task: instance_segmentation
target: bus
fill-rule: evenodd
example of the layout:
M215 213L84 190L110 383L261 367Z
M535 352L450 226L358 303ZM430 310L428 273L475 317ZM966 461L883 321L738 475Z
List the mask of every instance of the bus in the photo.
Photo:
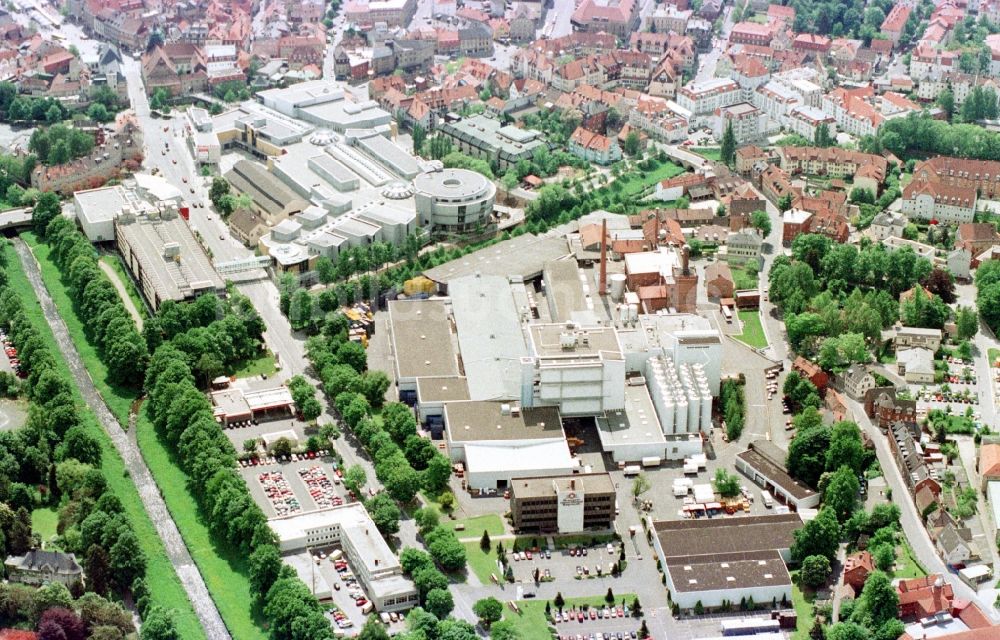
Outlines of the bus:
M722 313L727 323L732 323L733 317L732 311L729 306L721 306Z

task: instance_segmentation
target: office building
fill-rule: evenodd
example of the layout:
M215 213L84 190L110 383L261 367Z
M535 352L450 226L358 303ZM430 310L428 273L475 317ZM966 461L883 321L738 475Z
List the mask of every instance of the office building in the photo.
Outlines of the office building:
M502 125L496 118L481 114L453 122L442 122L438 128L439 133L451 139L456 149L471 156L491 162L495 161L502 173L521 160L531 160L539 149L548 147L540 131L521 129L511 125Z
M496 187L493 182L476 172L465 169L439 169L417 175L413 183L416 209L421 226L435 233L452 233L481 229L491 222L496 192Z
M519 478L510 483L510 499L513 528L520 533L577 533L589 530L608 530L614 527L616 496L614 484L608 473L592 473L563 476Z

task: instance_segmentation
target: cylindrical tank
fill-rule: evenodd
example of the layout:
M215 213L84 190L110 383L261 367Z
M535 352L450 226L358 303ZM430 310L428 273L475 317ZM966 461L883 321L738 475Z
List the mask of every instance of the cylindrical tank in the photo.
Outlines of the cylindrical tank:
M687 432L697 432L699 428L701 406L700 405L700 399L695 393L689 393Z
M635 324L638 320L638 305L632 304L628 305L629 317L629 324Z
M619 320L622 325L626 325L628 321L628 305L620 304L618 305L619 315Z
M664 395L662 402L662 407L663 415L660 416L661 420L661 425L662 431L666 434L674 433L675 429L676 410L675 405L672 399L669 395Z
M617 302L622 300L624 294L626 282L626 276L623 274L611 274L609 277L609 289L612 300Z
M705 394L702 396L701 419L701 429L707 431L711 426L712 404L712 398L711 394Z
M689 404L685 396L680 393L675 399L676 411L675 409L674 432L677 433L686 432L687 427Z

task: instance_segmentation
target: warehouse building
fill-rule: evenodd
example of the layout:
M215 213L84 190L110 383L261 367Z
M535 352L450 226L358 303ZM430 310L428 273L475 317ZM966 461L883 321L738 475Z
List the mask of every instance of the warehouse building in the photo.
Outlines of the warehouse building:
M692 610L699 601L706 610L752 598L754 602L791 601L791 581L786 564L790 559L790 549L794 539L793 533L803 525L797 514L771 514L730 519L703 519L668 521L649 521L653 534L653 546L663 569L671 599L683 610Z
M757 440L750 443L748 450L738 454L735 463L736 469L748 477L757 485L772 493L777 500L795 510L816 508L820 501L820 494L790 476L785 465L787 453L769 440Z
M268 523L278 539L282 553L294 553L316 548L341 547L350 566L376 610L388 612L405 610L418 606L419 596L413 584L404 574L398 559L381 535L362 504L356 502L325 510L271 519Z
M169 206L161 210L148 210L139 212L129 209L124 210L114 221L114 232L117 248L151 308L156 310L164 300L187 301L206 293L225 294L225 284L175 206Z
M520 533L577 533L587 530L608 530L614 527L616 495L614 483L608 472L562 476L517 478L510 485L512 522L515 530Z
M467 482L471 489L506 489L514 478L565 475L578 468L577 461L571 456L562 427L559 411L554 407L522 408L516 403L507 403L483 401L449 402L444 405L444 419L450 456L453 462L466 464Z
M213 405L214 418L225 427L238 423L243 423L263 419L274 419L280 417L289 417L294 409L294 403L289 389L283 386L257 390L243 390L235 387L223 389L211 393L210 398Z
M392 116L367 97L356 96L340 83L327 79L321 79L294 84L288 87L265 90L257 93L257 100L267 107L287 116L301 120L342 133L349 129L370 128L381 129L387 131L392 121Z
M451 326L445 302L441 300L395 300L388 303L390 337L394 359L394 376L397 383L400 400L412 405L416 401L417 379L423 377L456 376L460 374L452 337Z

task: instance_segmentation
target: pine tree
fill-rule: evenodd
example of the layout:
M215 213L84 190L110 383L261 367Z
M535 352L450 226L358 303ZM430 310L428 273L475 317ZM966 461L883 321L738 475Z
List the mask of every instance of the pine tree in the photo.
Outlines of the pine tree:
M721 143L720 156L723 163L730 167L734 165L735 161L736 145L736 139L731 120L726 126Z
M488 553L491 547L491 542L490 537L487 530L484 530L480 541L480 547L483 553Z

